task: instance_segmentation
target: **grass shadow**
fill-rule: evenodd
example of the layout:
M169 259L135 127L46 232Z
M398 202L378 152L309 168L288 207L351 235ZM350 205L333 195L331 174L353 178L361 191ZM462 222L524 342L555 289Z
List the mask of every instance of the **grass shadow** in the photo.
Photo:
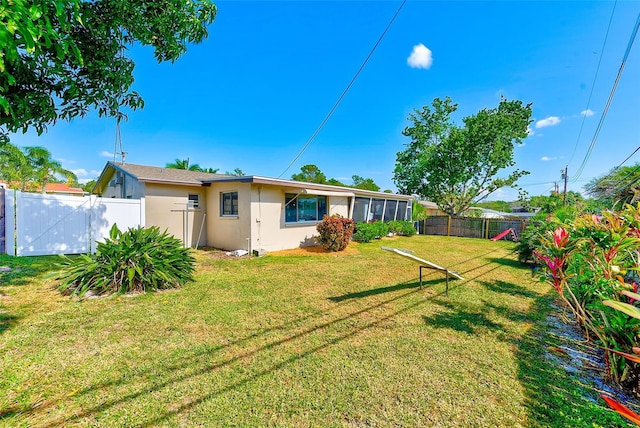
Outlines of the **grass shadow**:
M16 256L0 255L0 266L5 267L10 269L10 271L0 272L0 287L7 286L21 286L31 284L33 279L38 277L57 269L57 264L63 261L59 256Z
M392 286L381 287L357 292L349 293L338 296L329 297L328 300L335 302L340 302L351 299L357 299L392 292L407 289L420 288L420 282L413 282L403 283ZM423 281L423 287L436 284L444 281L444 277L443 279L435 279L427 281Z
M447 328L472 335L480 329L503 330L503 325L493 321L484 313L480 311L465 311L458 308L454 304L443 302L435 302L439 305L445 307L448 311L439 313L433 316L422 316L423 321L429 326L440 328Z
M523 286L508 282L498 280L493 282L483 281L478 281L479 284L483 286L488 290L497 293L512 295L528 298L535 299L541 296L534 291Z
M19 317L12 315L1 309L0 310L0 334L3 334L4 332L15 324L19 318Z
M530 270L529 266L525 264L523 264L519 261L515 259L507 258L488 258L487 260L491 261L493 263L499 264L501 265L508 266L517 270Z

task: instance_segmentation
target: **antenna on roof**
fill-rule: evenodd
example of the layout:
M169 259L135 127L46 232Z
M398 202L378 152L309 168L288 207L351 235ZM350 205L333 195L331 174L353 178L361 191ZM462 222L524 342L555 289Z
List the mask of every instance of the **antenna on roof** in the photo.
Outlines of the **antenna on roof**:
M116 124L116 131L114 145L114 163L116 160L116 155L119 154L121 157L121 163L123 164L125 163L125 159L128 152L123 151L123 148L120 127L120 120L118 117ZM120 151L118 152L118 147Z

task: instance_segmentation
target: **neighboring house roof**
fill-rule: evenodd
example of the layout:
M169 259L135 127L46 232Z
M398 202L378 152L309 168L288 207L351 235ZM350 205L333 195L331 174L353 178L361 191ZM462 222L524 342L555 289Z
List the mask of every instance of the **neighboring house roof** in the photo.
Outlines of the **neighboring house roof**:
M54 194L77 194L81 195L85 193L84 189L71 187L64 183L47 183L45 186L45 193Z
M419 201L419 204L429 209L439 209L438 205L434 202L428 201Z
M526 218L535 216L535 213L525 213L503 212L489 209L480 207L471 207L467 210L474 211L479 211L482 218L496 218L500 219L515 218Z
M80 195L87 193L82 189L68 186L66 183L48 183L45 185L45 189L44 193L53 194ZM41 191L41 183L28 182L26 186L27 191L35 193L35 192L40 193ZM7 188L14 188L21 189L21 183L15 182L8 183L0 182L0 186Z
M125 164L109 161L106 165L97 181L92 193L100 192L108 184L106 180L111 177L114 170L123 172L132 176L141 182L145 182L201 186L204 179L220 177L229 177L229 175L223 174L216 174L203 172L161 167L142 165L126 163Z

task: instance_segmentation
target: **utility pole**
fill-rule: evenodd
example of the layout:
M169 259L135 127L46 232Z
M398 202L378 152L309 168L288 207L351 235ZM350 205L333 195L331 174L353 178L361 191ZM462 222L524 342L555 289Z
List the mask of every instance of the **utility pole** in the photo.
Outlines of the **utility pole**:
M562 169L561 172L561 177L564 181L563 201L563 206L566 206L567 187L568 175L568 164L563 171Z

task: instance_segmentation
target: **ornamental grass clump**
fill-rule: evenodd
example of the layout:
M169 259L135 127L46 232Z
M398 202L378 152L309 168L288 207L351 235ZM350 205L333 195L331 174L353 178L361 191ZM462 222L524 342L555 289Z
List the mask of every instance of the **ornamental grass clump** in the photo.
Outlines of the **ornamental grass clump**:
M180 287L187 281L192 280L195 267L195 260L188 248L183 248L183 242L166 232L160 232L159 227L139 228L130 228L122 233L115 224L111 229L109 238L97 243L96 255L82 255L71 258L64 256L64 261L57 277L61 282L58 288L63 294L81 296L90 291L98 295L135 293Z
M319 233L317 240L324 249L328 251L335 252L344 250L348 245L354 232L355 224L353 220L336 214L330 217L326 215L324 216L322 221L317 225L317 230Z

